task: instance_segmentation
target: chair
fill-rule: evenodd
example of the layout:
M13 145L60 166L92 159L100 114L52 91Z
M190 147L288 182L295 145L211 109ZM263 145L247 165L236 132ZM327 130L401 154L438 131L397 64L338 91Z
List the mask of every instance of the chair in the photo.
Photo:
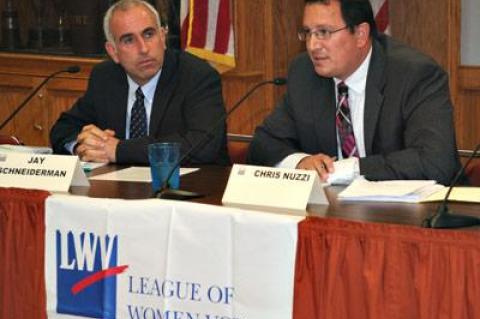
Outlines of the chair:
M227 133L227 145L229 154L232 164L245 164L246 162L247 153L249 145L252 139L251 135L236 134L232 133Z
M0 134L0 145L4 144L13 145L20 145L22 144L20 140L14 136L10 135L4 135Z
M469 179L471 185L474 186L480 187L480 160L474 160L466 167L465 172Z
M477 154L468 165L465 169L465 173L467 176L471 185L474 186L480 187L480 156ZM470 156L471 156L473 151L469 150L458 150L458 153L460 157L463 166L465 163Z

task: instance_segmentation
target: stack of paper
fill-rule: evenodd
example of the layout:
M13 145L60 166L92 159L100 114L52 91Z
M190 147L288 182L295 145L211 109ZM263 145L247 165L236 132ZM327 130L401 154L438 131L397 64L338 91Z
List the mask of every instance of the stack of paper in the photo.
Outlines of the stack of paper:
M18 153L18 152L23 153L46 154L52 154L52 149L49 147L33 146L13 145L7 144L3 144L1 145L0 146L0 152L7 153L15 152Z
M455 201L471 203L480 203L480 187L454 187L449 197L449 201ZM431 195L421 201L424 202L443 201L449 188L445 187L444 189Z
M137 167L133 166L131 167L107 173L94 176L88 179L95 180L104 180L117 181L140 182L151 182L151 173L149 167ZM199 168L180 168L180 175L182 176L199 170Z
M338 195L338 199L346 201L372 201L395 202L417 203L427 198L433 194L442 191L445 187L436 183L435 181L427 180L404 180L382 181L368 181L362 178L360 178L355 180L343 191Z

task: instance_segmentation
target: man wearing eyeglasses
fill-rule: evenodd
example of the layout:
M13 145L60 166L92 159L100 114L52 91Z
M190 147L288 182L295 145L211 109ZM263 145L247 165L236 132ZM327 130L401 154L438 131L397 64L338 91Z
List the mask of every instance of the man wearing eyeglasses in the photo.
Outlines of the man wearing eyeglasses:
M249 151L248 162L253 164L315 170L324 181L347 183L357 176L362 175L371 180L414 179L432 179L444 184L449 182L459 167L459 161L457 155L447 75L432 59L386 36L377 33L372 8L368 0L306 0L302 28L298 34L300 40L305 41L307 52L299 56L292 62L289 72L287 93L271 115L257 128Z

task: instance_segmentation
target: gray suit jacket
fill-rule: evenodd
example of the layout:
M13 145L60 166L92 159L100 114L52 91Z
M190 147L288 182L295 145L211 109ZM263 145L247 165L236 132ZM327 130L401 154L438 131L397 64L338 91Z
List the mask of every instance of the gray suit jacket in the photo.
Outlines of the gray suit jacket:
M147 145L152 143L161 142L181 142L181 153L188 151L195 143L206 138L206 132L211 129L212 125L225 114L220 78L217 72L205 62L185 52L166 50L161 74L156 89L153 102L148 136L136 139L125 140L128 86L126 73L121 66L111 61L102 62L93 69L85 95L77 101L70 110L62 114L52 129L50 135L51 143L55 153L66 153L65 144L75 140L82 127L88 124L94 124L102 129L113 129L121 141L117 146L116 157L118 163L148 163ZM222 125L210 136L207 144L186 160L190 163L213 163L225 165L229 163L226 145L226 126Z
M370 180L411 179L432 179L447 185L460 166L457 154L452 112L447 75L433 60L420 53L385 36L381 35L373 41L372 56L367 77L364 118L364 133L366 157L360 159L360 173ZM289 155L296 152L305 152L311 154L323 153L332 156L337 156L337 145L335 119L335 88L333 79L322 77L316 74L308 56L305 52L294 60L289 71L287 92L283 99L270 116L257 129L249 150L247 161L252 164L273 166Z

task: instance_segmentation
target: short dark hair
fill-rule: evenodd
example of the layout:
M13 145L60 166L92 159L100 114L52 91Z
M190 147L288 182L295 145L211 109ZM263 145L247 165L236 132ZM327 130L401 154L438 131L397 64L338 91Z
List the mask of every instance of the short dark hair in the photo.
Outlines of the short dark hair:
M346 24L349 30L353 33L356 26L364 22L368 23L370 27L370 36L375 37L378 35L378 32L376 24L373 13L373 9L369 0L305 0L305 4L315 4L315 3L328 5L333 1L339 1L341 9L342 17Z

